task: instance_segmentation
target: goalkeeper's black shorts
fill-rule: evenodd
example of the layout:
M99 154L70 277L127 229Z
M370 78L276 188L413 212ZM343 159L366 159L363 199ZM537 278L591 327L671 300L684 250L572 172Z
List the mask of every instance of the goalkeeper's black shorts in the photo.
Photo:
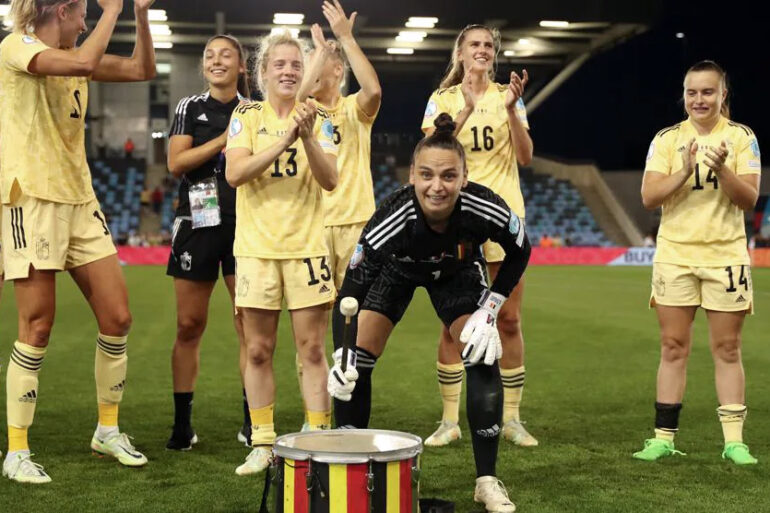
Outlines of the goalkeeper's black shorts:
M430 277L419 281L402 273L396 266L389 262L382 266L381 272L369 289L360 309L373 311L383 314L396 324L401 320L418 286L425 286L436 313L445 326L449 327L458 317L475 312L479 308L478 301L487 288L486 279L486 265L483 259L468 262L449 276Z

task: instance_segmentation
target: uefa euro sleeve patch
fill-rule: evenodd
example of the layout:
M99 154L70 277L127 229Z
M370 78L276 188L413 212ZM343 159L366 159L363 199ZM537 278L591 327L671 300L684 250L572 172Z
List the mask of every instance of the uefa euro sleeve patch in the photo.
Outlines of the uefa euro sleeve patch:
M435 115L437 111L437 105L434 100L430 100L427 105L425 110L424 117L427 118L431 117Z
M233 118L230 125L229 133L229 137L234 137L241 133L243 126L241 122L238 118Z
M363 261L364 255L364 249L362 244L357 244L349 264L350 269L355 269Z
M509 226L508 226L510 233L514 235L518 234L521 226L520 220L516 214L511 210L510 215Z
M647 161L651 160L654 154L655 148L654 141L650 143L650 144L646 158Z

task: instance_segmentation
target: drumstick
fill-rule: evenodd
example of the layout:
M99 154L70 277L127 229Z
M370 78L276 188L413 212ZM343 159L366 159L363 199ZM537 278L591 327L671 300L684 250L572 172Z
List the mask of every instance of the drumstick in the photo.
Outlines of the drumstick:
M343 349L342 354L341 369L343 373L347 370L348 354L350 347L350 326L352 318L358 313L359 305L355 297L344 297L340 303L340 312L345 318L345 324L343 330Z

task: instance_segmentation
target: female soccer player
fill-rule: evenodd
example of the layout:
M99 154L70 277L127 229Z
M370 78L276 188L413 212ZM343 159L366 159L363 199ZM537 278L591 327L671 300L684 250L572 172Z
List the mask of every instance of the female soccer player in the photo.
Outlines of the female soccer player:
M500 37L497 31L482 25L469 25L462 30L456 39L450 68L437 90L433 93L426 108L422 128L426 135L432 133L434 121L439 112L452 113L456 125L455 134L465 149L470 180L488 187L503 197L518 217L524 219L524 204L520 188L517 162L526 165L530 163L533 153L533 144L529 134L525 107L521 98L528 79L526 69L521 78L513 71L507 84L495 83L496 58L500 47ZM539 442L526 431L519 418L519 409L525 377L521 311L524 283L522 278L512 293L500 315L498 326L504 350L500 365L504 391L503 436L520 446L535 446ZM443 328L439 345L438 369L439 385L444 408L441 425L425 442L429 446L443 446L461 436L458 420L463 371L462 363L452 344L449 332ZM491 241L485 243L483 249L490 277L494 279L505 256L501 246Z
M232 253L235 230L235 191L225 180L225 149L230 118L236 106L250 96L246 53L238 40L231 36L219 35L210 39L205 47L202 66L208 89L206 93L184 98L179 102L171 129L168 162L169 172L180 179L179 196L167 274L173 276L177 303L177 334L172 354L175 418L172 434L167 444L168 449L187 450L198 440L190 423L193 396L199 365L200 341L206 326L209 301L220 270L231 298L235 297L235 260ZM239 342L241 376L245 365L245 347L240 317L235 315L234 322ZM244 426L239 433L245 443L251 425L244 391Z
M449 114L443 113L435 121L436 130L416 146L410 173L410 186L399 189L380 206L366 226L349 266L339 297L354 297L361 306L361 313L353 323L356 357L344 373L340 367L342 349L335 350L335 365L329 375L328 390L335 398L335 414L338 427L364 428L368 426L371 403L371 378L375 363L384 350L388 337L405 312L417 286L425 287L438 315L451 335L455 350L463 355L468 378L467 407L477 473L474 499L485 504L488 511L513 512L515 508L501 482L497 479L495 467L502 414L502 387L497 360L503 355L495 318L524 271L529 257L530 247L522 224L503 199L484 186L468 182L463 145L453 136L456 126ZM492 285L488 287L481 245L489 239L496 241L506 250L506 256ZM338 307L334 309L335 346L340 347L343 319Z
M226 172L228 183L238 188L236 204L237 216L234 252L236 259L236 306L241 312L247 351L244 379L252 424L251 443L254 448L236 472L240 475L258 473L268 466L274 439L273 409L275 393L272 359L275 348L279 315L284 300L290 313L296 346L303 369L303 394L311 430L330 426L330 401L324 385L328 372L324 349L328 305L336 297L323 230L322 189L331 190L337 185L336 148L333 142L334 129L326 114L311 102L298 103L297 94L304 74L303 49L300 42L286 32L263 39L257 60L258 84L266 100L237 106L230 123Z
M118 407L124 391L127 365L126 343L131 321L125 284L108 227L93 190L84 147L84 125L89 79L100 81L144 81L155 76L155 58L147 14L154 0L135 0L136 42L132 58L122 58L104 53L124 3L120 0L97 0L103 12L93 32L80 46L76 46L78 36L85 32L86 0L11 0L10 15L14 32L0 42L0 121L4 135L0 153L4 261L7 280L13 281L19 317L19 332L10 359L7 375L9 450L3 464L3 474L18 482L45 483L51 480L41 466L31 461L27 438L38 396L38 376L48 345L55 309L55 272L68 270L93 310L98 326L95 368L99 421L90 445L95 451L116 457L123 466L142 466L148 461L118 429Z
M685 389L687 361L691 345L693 319L699 306L705 310L709 326L710 346L715 366L715 378L719 406L717 410L725 441L722 457L738 464L758 463L742 440L742 430L746 414L744 373L741 358L741 332L746 314L752 311L753 295L743 211L753 209L758 197L761 167L757 138L750 129L729 119L727 79L724 71L713 61L702 61L691 67L685 75L683 98L687 120L659 131L650 145L641 192L644 206L649 209L663 207L653 267L651 305L655 307L661 331L661 356L657 377L655 437L646 441L643 449L632 456L649 461L677 453L673 441L676 433Z

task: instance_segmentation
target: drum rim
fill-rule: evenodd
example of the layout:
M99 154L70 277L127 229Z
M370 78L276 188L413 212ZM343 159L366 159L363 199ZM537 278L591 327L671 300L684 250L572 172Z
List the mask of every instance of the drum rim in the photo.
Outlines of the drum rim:
M399 461L412 458L422 453L423 449L422 439L416 435L404 432L391 430L365 429L347 429L343 430L335 430L293 433L280 436L275 441L273 452L276 456L298 461L305 461L310 460L321 463L342 464L357 464L371 462L386 462ZM338 435L340 431L352 433L382 434L401 437L416 442L414 447L404 448L387 451L352 453L342 453L330 451L311 451L283 446L280 443L285 440L314 436L329 436L323 433Z

